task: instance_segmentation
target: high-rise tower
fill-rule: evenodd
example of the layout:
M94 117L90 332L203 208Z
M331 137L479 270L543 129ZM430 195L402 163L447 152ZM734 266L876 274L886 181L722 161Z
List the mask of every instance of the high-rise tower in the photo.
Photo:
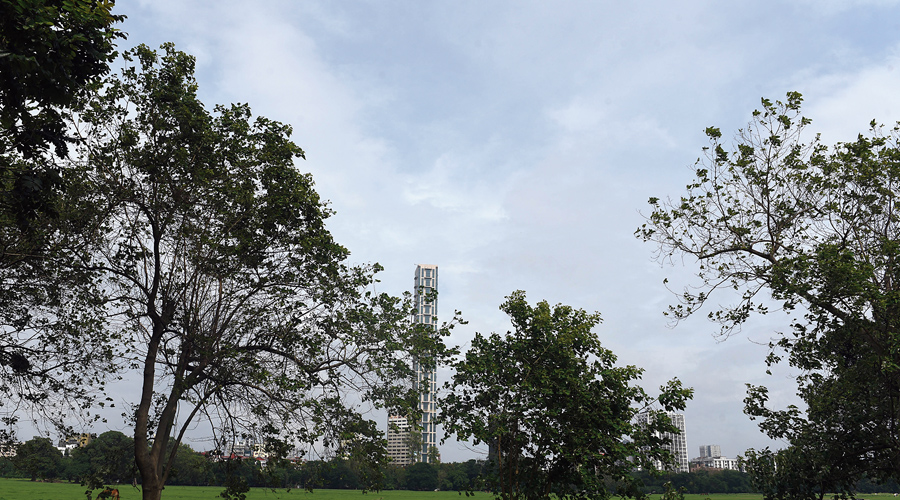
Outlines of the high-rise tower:
M422 366L416 359L413 366L415 373L413 383L415 388L420 391L419 409L422 415L422 419L413 426L404 416L390 416L387 435L389 443L388 455L394 464L405 465L415 461L431 463L435 457L437 441L436 436L436 397L437 387L435 370ZM437 328L437 303L438 269L437 265L416 265L413 290L415 308L414 323L426 325L432 328ZM414 440L415 435L420 438Z
M436 375L435 370L424 368L416 361L414 367L416 374L415 387L421 391L419 407L422 413L422 419L420 423L421 437L421 449L419 455L419 461L428 463L432 462L437 449L436 430L435 424L437 412L435 399L437 390ZM438 267L434 265L417 265L415 272L414 285L414 292L416 312L415 323L428 325L432 328L437 328L437 307Z

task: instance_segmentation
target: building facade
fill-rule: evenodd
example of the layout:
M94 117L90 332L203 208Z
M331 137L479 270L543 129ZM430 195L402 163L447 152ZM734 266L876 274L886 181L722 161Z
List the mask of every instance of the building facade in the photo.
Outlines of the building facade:
M421 449L418 454L420 461L428 463L434 461L437 443L436 423L437 411L435 398L437 393L436 371L421 366L415 361L414 366L416 373L415 387L421 391L419 408L422 413L422 419L420 423L421 437ZM415 322L436 329L438 308L437 294L438 286L438 265L417 265L414 280L414 292L416 311Z
M88 445L91 441L97 437L96 434L90 433L84 433L76 435L68 436L64 439L61 439L56 447L64 456L68 456L74 448L82 448Z
M661 436L669 439L670 443L666 448L670 451L675 459L675 466L665 468L675 473L689 472L690 468L690 460L688 456L685 423L685 418L683 414L677 413L667 413L673 425L678 429L679 433L665 433ZM639 424L648 425L652 422L652 414L643 411L634 417ZM664 465L660 462L656 462L656 467L662 469Z
M699 458L721 457L722 455L720 445L701 445Z
M691 460L691 469L700 468L730 470L739 470L738 460L722 456L720 445L704 445L700 447L700 457Z
M411 464L413 460L410 445L410 426L406 417L396 416L391 415L388 420L387 441L387 454L393 464L403 466Z
M726 470L740 470L737 459L719 456L714 457L700 457L691 460L691 468L697 468L715 469Z
M437 412L436 404L437 386L435 370L427 368L414 361L414 388L420 391L419 409L423 418L413 427L404 416L390 416L387 434L388 442L388 455L395 464L404 465L417 461L431 463L436 459L437 445L436 420ZM414 287L415 323L437 328L437 315L438 265L417 265L414 278Z

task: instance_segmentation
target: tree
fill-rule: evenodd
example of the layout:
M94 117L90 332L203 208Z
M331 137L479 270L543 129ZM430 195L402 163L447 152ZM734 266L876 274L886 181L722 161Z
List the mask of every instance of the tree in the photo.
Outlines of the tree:
M746 451L746 456L742 460L742 465L748 473L753 486L762 493L765 500L822 500L827 494L835 498L852 498L856 487L858 472L852 470L842 470L843 464L840 460L833 463L826 461L813 442L813 447L792 445L780 450L772 451L767 448L759 451L752 449ZM821 446L820 450L828 450L829 446Z
M771 438L784 439L796 447L798 460L819 460L826 456L832 473L868 474L879 480L900 477L900 338L896 334L900 325L900 265L900 228L896 203L900 188L900 127L885 131L873 121L869 135L828 148L817 137L805 143L800 134L811 122L800 115L801 95L792 91L784 102L764 100L748 126L736 134L734 147L728 150L717 127L705 130L711 143L695 167L695 180L687 186L687 193L677 199L649 199L653 210L636 235L658 245L660 259L692 257L699 262L699 284L686 289L670 312L677 321L696 312L720 289L734 289L740 294L736 304L710 312L708 317L721 323L722 335L729 336L754 314L781 308L791 316L788 333L781 332L770 342L769 366L785 360L799 371L798 394L808 408L769 409L766 387L750 387L745 410ZM812 442L828 448L807 454ZM831 477L840 485L846 478Z
M211 469L209 461L207 458L194 450L187 444L181 443L171 466L172 470L170 476L172 484L196 486L203 486L209 484L211 477Z
M62 454L52 443L50 439L37 437L23 443L18 447L16 455L13 459L13 463L18 470L28 475L33 482L39 479L52 479L58 476L61 470L62 460Z
M417 462L406 467L406 488L410 490L421 491L431 491L438 487L438 470L434 464L422 462Z
M77 108L76 120L82 139L74 165L84 183L73 187L71 214L88 225L86 249L77 262L108 294L106 331L119 342L121 359L142 372L141 390L127 413L134 418L135 457L146 499L159 499L184 434L201 418L211 422L222 450L236 439L254 438L276 459L298 446L336 448L348 427L371 435L378 428L363 425L360 409L372 404L407 413L419 397L410 384L413 359L432 366L448 354L441 337L446 331L416 326L411 322L410 301L370 291L378 265L352 266L346 263L349 252L334 241L324 224L331 212L314 191L311 175L300 173L293 164L304 152L290 140L291 127L265 118L252 119L248 105L217 106L211 114L197 97L193 58L166 44L161 55L143 45L124 54L126 66L121 75L108 79L101 92Z
M600 321L600 315L562 305L551 307L545 300L532 307L527 304L524 292L514 292L500 308L510 316L514 330L505 336L476 334L466 355L452 364L456 372L446 387L451 392L440 400L441 420L448 433L490 445L494 471L487 476L489 487L503 499L585 498L604 499L613 495L634 496L641 494L628 472L636 466L654 469L656 460L669 463L673 456L662 447L667 444L660 434L678 432L665 413L683 409L693 390L683 388L677 378L664 386L656 399L631 382L641 377L642 370L633 366L615 367L616 355L602 347L593 329ZM658 404L662 409L652 410L653 417L646 427L633 420L637 412Z
M96 342L91 297L86 295L83 277L53 265L69 256L56 219L68 172L62 170L49 150L52 145L58 157L64 158L71 140L65 115L76 97L84 93L109 70L108 64L116 57L114 41L125 36L113 27L125 17L112 14L113 1L79 0L0 0L0 395L12 408L25 403L59 425L60 415L73 407L90 406L102 390L102 368L109 362L104 349Z
M134 457L134 443L133 439L118 431L108 431L91 440L86 446L73 449L71 455L72 469L79 475L76 479L92 489L102 488L106 485L117 483L131 483L136 476Z

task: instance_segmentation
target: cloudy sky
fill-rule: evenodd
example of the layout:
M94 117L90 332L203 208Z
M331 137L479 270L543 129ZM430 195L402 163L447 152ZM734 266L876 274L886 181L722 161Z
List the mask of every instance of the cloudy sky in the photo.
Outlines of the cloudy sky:
M604 322L596 332L622 363L645 367L644 386L651 389L676 376L697 391L686 412L688 447L693 457L701 444L718 444L729 457L749 448L772 445L741 412L745 382L770 385L775 405L790 403L793 390L789 368L765 376L765 342L787 322L781 316L751 323L738 335L717 343L715 326L698 317L671 329L662 313L675 297L661 283L666 276L676 288L691 283L694 261L664 267L652 260L654 248L633 238L649 197L679 196L691 178L691 167L705 144L704 127L718 125L728 136L746 123L761 97L782 98L789 90L803 93L811 132L821 132L826 143L855 138L873 118L891 124L900 118L900 16L899 2L871 0L560 2L496 1L251 1L119 0L115 9L129 18L121 27L130 36L120 47L168 42L196 56L201 96L207 104L246 102L259 114L294 125L294 138L308 156L298 167L313 174L318 190L336 212L328 226L357 262L379 262L387 268L378 289L397 294L411 287L415 263L440 265L440 308L445 317L458 308L471 323L456 329L449 342L465 346L475 332L507 331L510 325L497 307L512 290L524 289L532 302L542 299L602 313ZM478 452L451 440L440 448L446 462L476 457Z

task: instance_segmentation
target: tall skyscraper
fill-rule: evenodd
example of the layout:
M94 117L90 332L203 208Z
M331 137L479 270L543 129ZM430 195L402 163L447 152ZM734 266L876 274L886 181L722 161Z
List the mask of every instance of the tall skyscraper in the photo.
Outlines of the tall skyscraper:
M436 435L436 418L437 412L435 399L437 390L435 370L422 367L417 361L413 363L416 373L415 387L421 391L419 407L422 413L422 419L420 423L422 448L418 458L421 462L432 463L437 444ZM438 267L434 265L417 265L414 280L414 292L416 311L415 322L437 328L437 313Z
M675 458L675 466L668 469L677 472L689 472L689 459L688 457L684 415L679 413L667 413L672 423L679 431L678 433L666 433L661 436L669 438L670 443L667 447ZM651 422L652 417L651 413L644 412L636 414L635 418L637 422L642 424L647 425ZM662 468L662 463L656 463L657 468Z
M437 450L436 427L436 397L437 387L435 370L424 367L415 359L413 368L415 372L413 384L416 389L421 391L419 406L422 416L416 426L411 425L405 416L390 416L387 437L389 443L388 454L394 464L404 465L417 461L432 463ZM414 300L415 310L414 323L428 325L432 328L437 328L437 305L438 267L434 265L417 265L414 280ZM416 433L421 439L412 439Z

